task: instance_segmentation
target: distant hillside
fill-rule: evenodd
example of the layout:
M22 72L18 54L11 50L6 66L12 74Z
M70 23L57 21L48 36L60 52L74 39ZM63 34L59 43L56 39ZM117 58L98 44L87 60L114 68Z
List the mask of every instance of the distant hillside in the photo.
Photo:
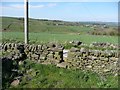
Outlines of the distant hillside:
M92 29L89 28L84 28L80 27L81 25L80 23L74 22L68 22L56 20L52 20L40 19L29 19L29 31L32 32L43 32L58 33L78 33L83 30L88 31ZM11 32L15 31L19 32L18 31L20 32L24 30L24 19L22 18L16 18L6 17L2 17L2 29L3 31L7 31Z
M93 24L99 25L97 24L102 25L114 26L118 26L118 23L116 22L103 22L91 21L92 22L89 21L87 22L81 22L81 24L86 24L95 25Z
M42 32L57 33L84 33L89 32L94 30L94 28L90 28L93 26L89 27L84 26L88 24L92 25L96 24L100 24L102 23L92 22L71 22L58 20L54 20L40 19L29 19L29 31L32 32ZM7 17L0 17L1 18L2 18L2 31L5 32L23 32L24 28L24 20L23 18L19 18Z

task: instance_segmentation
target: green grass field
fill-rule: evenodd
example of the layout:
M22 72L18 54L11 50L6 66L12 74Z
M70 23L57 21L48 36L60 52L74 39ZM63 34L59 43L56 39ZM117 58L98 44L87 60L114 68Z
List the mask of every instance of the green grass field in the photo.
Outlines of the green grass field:
M83 42L89 44L93 42L104 42L115 43L113 44L118 43L118 37L116 36L111 36L93 35L89 35L88 32L90 32L94 30L94 28L86 27L82 27L82 22L77 24L73 22L59 21L55 22L57 21L50 20L46 21L37 19L29 19L29 37L30 43L38 43L36 44L49 42L51 41L63 43L68 42L74 40L78 40ZM0 37L2 37L2 41L13 42L17 41L24 42L24 31L23 19L21 18L1 17L0 19L2 18L2 31L4 32L0 32ZM60 24L62 23L64 25L58 25L58 26L55 24Z
M57 34L45 33L41 32L43 33L38 32L40 33L31 33L29 34L30 38L29 38L31 43L37 43L37 44L41 43L45 43L51 41L64 43L70 41L74 40L78 40L83 42L89 44L93 42L104 42L115 43L113 44L118 43L118 37L116 36L100 36L90 35L84 34L86 35L71 34ZM17 41L23 42L24 40L24 33L22 32L3 32L5 33L1 33L2 37L2 40L5 41L14 41L12 42Z
M76 26L75 25L73 26L69 25L70 24L74 24L73 22L63 22L65 21L61 22L45 21L38 20L34 19L29 19L29 31L32 32L42 32L57 33L85 33L91 30L93 30L93 28L86 27ZM24 24L23 19L21 20L17 19L19 18L14 18L4 17L2 19L2 28L4 31L11 32L23 32L24 28ZM56 24L60 24L61 23L65 23L65 24L65 25L61 25L57 26ZM67 26L66 23L67 24L68 24ZM7 30L4 30L5 29Z

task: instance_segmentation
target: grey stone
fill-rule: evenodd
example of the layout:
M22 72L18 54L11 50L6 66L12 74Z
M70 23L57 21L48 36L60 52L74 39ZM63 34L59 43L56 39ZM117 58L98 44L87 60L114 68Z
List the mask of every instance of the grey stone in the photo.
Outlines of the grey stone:
M46 65L51 64L51 62L45 61L46 62L42 62L41 64L45 64Z
M85 67L91 69L92 67L93 66L89 65Z
M78 46L82 44L82 42L80 41L70 41L69 43L75 46Z
M81 52L85 52L88 51L84 48L81 48L80 51Z
M40 59L39 58L39 55L35 54L33 54L32 57L33 58L36 60Z
M19 85L20 81L21 80L16 79L18 80L14 80L11 84L11 86L14 86L15 87Z
M61 62L63 63L59 63L58 62L57 67L66 68L67 68L67 63L65 62Z
M46 60L46 56L40 56L40 60Z
M72 47L70 50L70 52L79 52L80 50L78 48Z

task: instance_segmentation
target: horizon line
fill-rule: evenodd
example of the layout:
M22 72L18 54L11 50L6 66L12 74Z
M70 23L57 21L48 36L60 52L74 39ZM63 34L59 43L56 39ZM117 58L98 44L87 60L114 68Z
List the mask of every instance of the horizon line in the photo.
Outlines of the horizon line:
M29 17L29 19L40 19L53 20L63 21L70 22L111 22L118 23L120 21L94 21L96 20L86 21L87 20L83 21L84 20L80 21L81 20L78 21L69 20L57 19L53 19L45 18L41 18ZM1 17L16 18L24 18L24 16L0 16Z

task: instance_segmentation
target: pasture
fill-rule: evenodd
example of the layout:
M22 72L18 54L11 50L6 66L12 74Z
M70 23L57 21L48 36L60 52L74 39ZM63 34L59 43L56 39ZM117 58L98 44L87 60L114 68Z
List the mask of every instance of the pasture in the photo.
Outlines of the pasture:
M46 33L41 32L43 33L38 32L40 33L35 33L31 32L33 33L29 33L30 39L29 37L30 43L36 43L36 44L49 42L51 41L63 43L68 42L74 40L78 40L83 42L84 43L89 44L93 42L107 42L115 44L119 43L118 42L118 37L116 36L104 36L90 35L84 34L86 35L81 35L70 33L72 34L58 34L60 33L56 34ZM0 32L0 35L2 35L2 40L4 41L13 42L17 41L24 42L24 33L22 32Z
M65 43L74 40L78 40L83 42L84 43L89 44L93 42L107 42L115 44L119 43L118 42L118 36L114 36L100 35L91 35L88 33L94 31L95 28L87 27L84 25L88 24L92 25L92 23L86 22L87 23L79 22L71 22L55 20L33 19L29 19L29 37L30 43L38 44L40 43L44 43L52 41L61 43ZM1 17L2 19L2 32L0 32L0 36L2 37L2 41L13 42L24 42L24 29L23 18L17 18L5 17ZM117 26L109 26L110 28L106 30L110 31L108 30L114 28ZM99 28L101 27L100 25ZM102 33L102 30L101 31Z

